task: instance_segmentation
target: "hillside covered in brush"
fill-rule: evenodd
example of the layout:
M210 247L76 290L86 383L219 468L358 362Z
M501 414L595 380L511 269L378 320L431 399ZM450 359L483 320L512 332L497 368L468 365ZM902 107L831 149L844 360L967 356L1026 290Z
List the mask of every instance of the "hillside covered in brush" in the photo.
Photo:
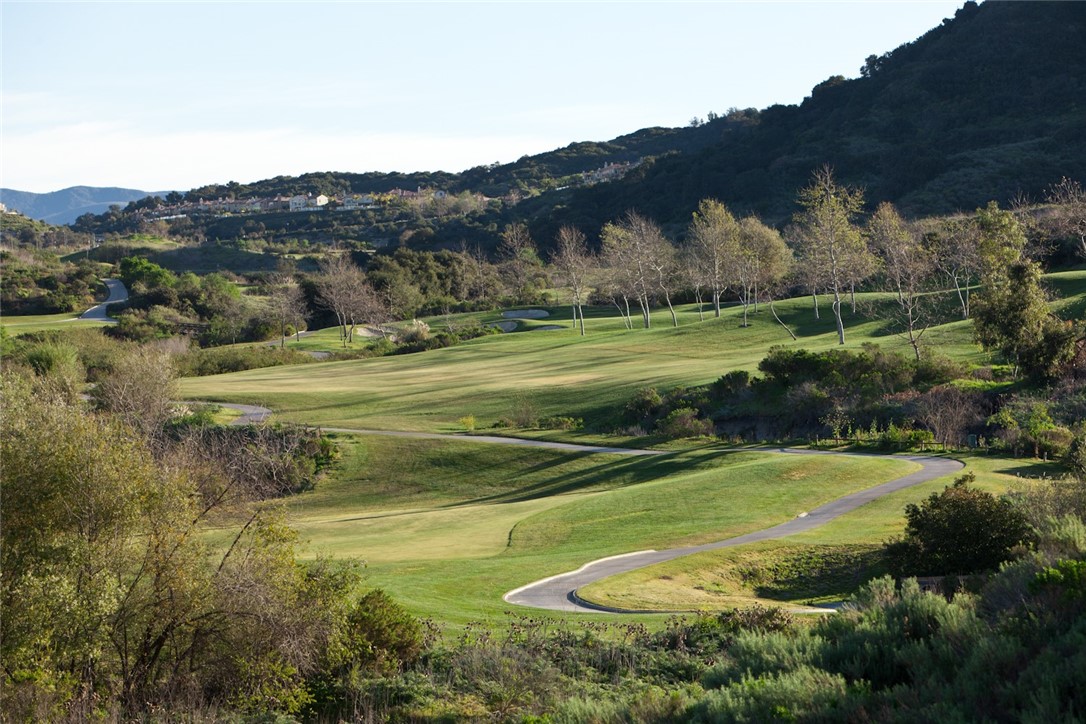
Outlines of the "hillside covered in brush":
M786 223L795 210L795 195L816 168L829 163L844 183L865 188L868 206L889 200L911 216L973 210L993 199L1003 204L1020 197L1039 199L1059 178L1086 179L1086 43L1086 5L1079 3L967 3L951 18L913 42L863 61L859 78L832 77L816 86L802 104L730 111L681 128L649 128L603 143L584 142L503 165L478 166L460 173L315 173L248 183L214 184L189 191L185 200L281 198L292 195L326 195L334 200L356 195L427 189L471 201L407 214L403 204L380 205L364 210L302 214L266 213L189 215L172 225L216 239L261 235L270 238L301 235L311 240L353 240L385 243L413 236L412 245L433 247L494 246L504 225L524 221L544 246L562 224L575 224L591 235L632 207L665 225L685 225L700 199L714 197L741 213L754 212L776 224ZM88 232L134 231L155 204L134 203L122 212L80 219L79 228ZM630 164L623 174L595 183L585 176L609 164Z

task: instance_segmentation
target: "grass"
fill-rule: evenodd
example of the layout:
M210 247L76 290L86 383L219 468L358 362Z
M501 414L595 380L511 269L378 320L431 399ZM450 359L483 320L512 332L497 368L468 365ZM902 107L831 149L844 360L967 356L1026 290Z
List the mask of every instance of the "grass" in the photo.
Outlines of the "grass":
M565 415L614 423L612 416L639 387L654 386L663 389L708 383L734 368L753 370L772 344L821 350L837 347L832 318L828 309L815 321L807 298L778 303L779 312L800 337L793 343L764 307L753 317L751 327L739 328L737 308L728 309L721 318L700 322L692 304L681 308L679 328L666 324L667 313L656 312L654 329L627 331L616 316L591 319L588 336L582 337L572 329L484 337L450 348L417 354L286 368L265 369L183 381L186 396L267 405L284 419L330 426L456 432L459 418L472 413L480 430L509 414L517 396L531 396L542 415ZM952 357L978 363L988 360L970 341L971 328L967 322L957 322L929 331L932 348ZM906 351L904 340L886 332L884 323L858 316L849 318L846 347L855 349L868 340ZM303 339L300 344L315 350L327 335L330 350L340 343L327 330ZM549 308L554 318L568 317L566 308ZM882 296L870 294L867 303L877 303Z
M903 461L773 455L761 450L735 449L713 444L646 459L489 445L470 442L336 435L343 454L331 478L289 501L288 516L306 542L305 553L366 560L368 583L383 587L417 613L459 625L473 619L493 620L517 609L500 600L506 591L536 579L575 568L592 559L629 551L703 543L775 524L829 500L909 472L913 464Z
M39 315L3 316L0 322L12 336L29 333L61 329L82 328L91 328L107 326L107 322L78 320L78 313L61 313L59 314Z
M877 552L885 540L901 535L905 524L904 507L942 490L953 478L942 478L880 498L817 529L784 539L697 554L603 580L579 591L585 599L614 607L686 610L712 610L759 603L766 605L825 603L844 599L861 583L886 572ZM958 456L977 477L977 487L999 495L1026 478L1054 474L1056 466L1035 461L980 455Z
M366 559L369 584L383 587L415 612L459 625L473 619L494 620L514 609L500 599L510 589L606 555L719 540L786 520L825 501L903 474L905 462L838 458L784 458L761 451L673 442L664 456L638 459L487 446L468 442L342 436L345 456L333 478L290 502L290 519L307 541L306 553ZM570 415L609 426L634 391L647 385L663 389L710 382L732 369L753 370L772 344L823 351L838 346L827 304L816 321L807 298L780 302L777 310L800 338L793 343L763 307L746 329L738 326L739 309L729 308L720 319L700 321L695 307L680 307L680 327L671 329L666 312L656 312L653 329L628 331L610 309L591 309L586 338L572 329L568 307L547 307L552 316L529 324L562 324L564 331L503 334L421 354L266 369L182 381L185 396L266 404L282 419L326 426L461 432L460 417L474 414L480 433L527 396L542 415ZM692 556L597 583L583 591L588 598L621 606L689 609L788 601L800 603L841 599L864 577L879 571L872 551L902 529L904 507L951 482L941 479L883 498L821 528L789 539ZM972 364L992 361L971 342L971 322L956 321L928 330L927 348ZM908 353L905 342L862 310L846 317L847 349L871 341ZM997 458L967 458L984 488L1004 491L1016 474L1033 475L1043 468ZM1051 283L1068 297L1058 311L1076 310L1086 297L1086 271L1051 275ZM593 431L513 431L523 435L616 444L616 439ZM335 349L341 346L334 328L301 339L302 349ZM866 309L886 302L886 295L860 295ZM473 315L483 323L500 318L494 312ZM617 444L645 442L618 437Z

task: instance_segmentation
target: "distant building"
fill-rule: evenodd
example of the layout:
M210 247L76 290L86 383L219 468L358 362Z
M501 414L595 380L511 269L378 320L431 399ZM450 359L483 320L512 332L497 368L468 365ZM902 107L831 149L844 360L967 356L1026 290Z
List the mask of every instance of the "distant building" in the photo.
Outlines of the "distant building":
M343 210L353 210L369 208L375 205L374 196L366 194L367 195L348 195L344 197L340 208Z
M301 195L297 195L289 199L289 211L294 212L320 209L329 203L329 198L323 194L316 197Z

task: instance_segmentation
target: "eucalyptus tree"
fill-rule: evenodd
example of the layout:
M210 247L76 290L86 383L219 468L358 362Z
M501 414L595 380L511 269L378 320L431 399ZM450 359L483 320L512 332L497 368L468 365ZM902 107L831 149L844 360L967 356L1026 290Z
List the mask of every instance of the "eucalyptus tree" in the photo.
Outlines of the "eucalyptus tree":
M866 230L871 246L880 259L886 283L896 295L897 306L894 315L900 324L917 360L921 360L921 339L933 320L935 301L934 293L937 270L935 254L918 230L903 220L891 203L883 202L869 220Z
M740 231L739 223L725 205L713 199L706 199L701 201L689 228L689 252L696 262L692 266L700 284L709 290L713 302L715 318L720 316L720 299L727 289L730 268L738 251Z
M756 313L761 291L767 290L786 276L792 263L792 253L778 231L766 225L758 217L750 216L739 222L739 234L738 243L734 248L734 259L729 263L732 279L743 307L743 327L749 326L748 315L749 308L752 304Z
M621 310L619 299L626 310L625 315L629 325L631 297L636 301L641 311L644 329L651 327L651 304L658 290L664 294L672 313L673 322L678 323L670 300L671 285L675 268L673 262L674 250L657 225L631 210L620 221L607 223L601 232L602 259L608 271L608 286L612 293L612 299Z
M842 316L842 294L855 287L856 282L870 265L870 254L863 236L853 220L863 208L863 191L837 184L830 167L825 166L813 173L811 184L800 191L799 202L804 209L795 216L793 230L800 264L806 266L833 296L833 307L839 344L845 344L844 326Z
M582 305L587 301L589 275L594 265L594 259L587 246L585 235L574 226L562 226L556 236L557 248L552 260L552 265L556 272L558 283L570 290L575 325L579 324L581 337L585 335L585 325Z

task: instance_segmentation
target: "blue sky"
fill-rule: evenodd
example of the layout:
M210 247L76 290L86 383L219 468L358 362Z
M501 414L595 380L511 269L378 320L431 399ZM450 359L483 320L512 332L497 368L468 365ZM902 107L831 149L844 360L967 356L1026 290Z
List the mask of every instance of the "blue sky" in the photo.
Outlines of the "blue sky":
M241 182L310 171L452 171L554 149L576 141L609 139L648 126L679 126L713 111L801 102L814 85L834 74L856 77L865 57L907 43L954 14L959 2L489 2L485 3L433 2L14 2L2 0L0 186L41 193L79 184L165 190L233 180Z

